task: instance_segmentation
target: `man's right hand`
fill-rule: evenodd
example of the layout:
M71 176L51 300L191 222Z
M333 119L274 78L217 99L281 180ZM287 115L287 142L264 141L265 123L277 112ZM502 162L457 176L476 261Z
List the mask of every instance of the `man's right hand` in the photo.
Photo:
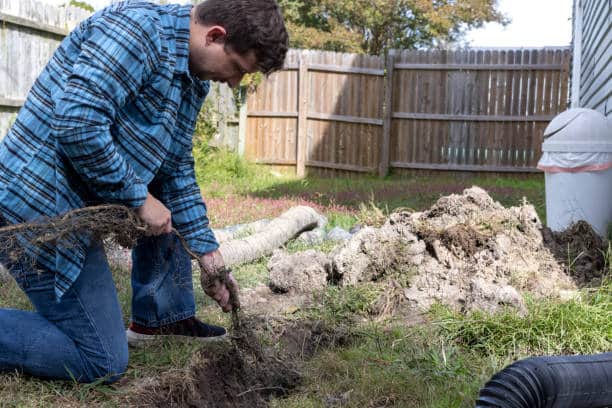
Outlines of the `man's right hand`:
M147 228L146 235L160 235L172 232L171 212L166 206L149 193L143 205L136 209L136 213L141 220L146 224Z

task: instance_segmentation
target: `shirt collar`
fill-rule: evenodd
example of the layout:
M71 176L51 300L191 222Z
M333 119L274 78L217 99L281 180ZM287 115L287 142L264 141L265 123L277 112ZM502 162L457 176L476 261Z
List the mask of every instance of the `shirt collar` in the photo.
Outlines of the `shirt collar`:
M177 73L184 73L189 74L189 70L188 66L189 56L190 26L190 14L192 6L190 5L180 6L178 11L175 25L176 31L175 30L176 40L175 50L176 56L176 64L175 69Z
M196 78L192 77L189 71L189 51L190 29L190 15L193 5L184 5L179 8L177 15L175 26L176 30L175 35L176 35L175 56L176 59L175 72L186 76L195 86L198 91L204 95L207 93L210 85L208 81L203 81Z

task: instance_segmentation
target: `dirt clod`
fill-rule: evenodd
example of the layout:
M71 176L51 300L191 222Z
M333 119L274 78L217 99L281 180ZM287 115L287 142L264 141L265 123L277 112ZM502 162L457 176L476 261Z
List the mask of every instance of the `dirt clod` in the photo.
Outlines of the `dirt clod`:
M550 250L558 261L564 268L565 272L571 276L579 286L587 286L598 285L603 275L605 263L605 256L607 249L607 244L594 230L586 221L578 221L562 231L558 232L553 232L548 228L544 228L542 232L544 243Z
M311 250L304 251L293 254L288 254L284 251L280 250L274 253L267 265L270 275L270 286L273 291L281 293L308 293L318 289L322 289L327 285L328 277L331 276L331 262L327 255L319 251Z

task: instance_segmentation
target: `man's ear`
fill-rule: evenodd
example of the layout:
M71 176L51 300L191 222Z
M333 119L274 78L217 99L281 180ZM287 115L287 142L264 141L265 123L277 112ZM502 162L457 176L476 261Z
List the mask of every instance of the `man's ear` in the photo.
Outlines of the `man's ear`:
M224 27L217 25L209 27L206 34L206 45L213 43L219 42L224 43L227 33Z

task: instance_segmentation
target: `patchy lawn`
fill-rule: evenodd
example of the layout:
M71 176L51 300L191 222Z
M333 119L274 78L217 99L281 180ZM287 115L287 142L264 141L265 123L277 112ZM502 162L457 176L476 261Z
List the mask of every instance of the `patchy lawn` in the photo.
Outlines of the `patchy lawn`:
M493 315L460 315L438 306L416 321L409 322L398 318L381 319L371 313L375 298L372 287L328 288L319 295L320 302L311 309L290 312L277 318L284 322L322 321L333 327L344 327L350 336L350 342L323 347L302 363L304 383L287 397L272 399L272 407L377 407L390 406L413 407L472 407L479 389L491 375L515 359L532 354L556 352L597 352L612 348L612 330L610 324L612 285L606 280L603 286L565 304L548 301L532 301L524 318L510 312ZM346 179L299 179L263 172L251 173L247 171L235 180L223 172L217 181L211 173L201 181L213 228L277 216L294 205L309 205L328 216L331 226L348 227L369 217L376 208L386 214L399 207L422 210L432 205L440 196L459 192L473 185L480 185L505 206L519 204L525 198L535 205L540 216L544 217L544 187L541 175L526 178L466 176L456 177L448 173L404 179L398 177ZM148 348L131 351L129 368L124 379L113 385L93 384L87 385L39 380L16 374L0 374L0 406L124 406L133 402L131 396L167 377L190 379L190 365L206 347L198 344L164 342ZM241 288L249 288L267 282L266 258L234 269ZM198 316L214 324L229 325L229 318L219 311L196 284ZM30 308L29 303L12 281L0 282L0 307ZM128 270L116 269L114 275L126 322L129 315L130 293ZM290 244L289 249L307 249ZM272 322L264 320L262 326Z

